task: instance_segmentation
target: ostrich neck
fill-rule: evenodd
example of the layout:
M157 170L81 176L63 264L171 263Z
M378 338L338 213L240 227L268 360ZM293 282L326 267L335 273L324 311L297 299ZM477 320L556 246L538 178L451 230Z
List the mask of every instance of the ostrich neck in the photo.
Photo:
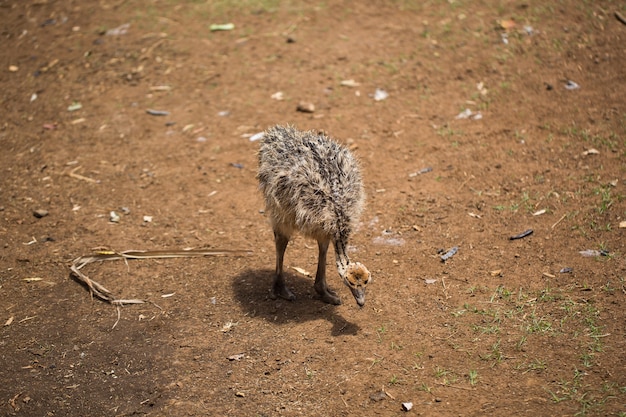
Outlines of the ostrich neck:
M338 271L341 277L345 277L347 271L348 265L350 261L346 251L347 242L340 238L334 241L334 245L336 258L336 263Z

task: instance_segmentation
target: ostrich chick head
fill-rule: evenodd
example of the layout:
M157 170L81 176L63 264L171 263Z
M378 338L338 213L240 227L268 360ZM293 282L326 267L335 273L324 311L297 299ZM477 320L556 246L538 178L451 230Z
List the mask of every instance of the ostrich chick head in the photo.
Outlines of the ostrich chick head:
M367 284L371 281L371 274L367 268L361 262L350 262L347 267L345 276L343 278L344 282L350 289L358 305L361 307L365 304L365 292Z

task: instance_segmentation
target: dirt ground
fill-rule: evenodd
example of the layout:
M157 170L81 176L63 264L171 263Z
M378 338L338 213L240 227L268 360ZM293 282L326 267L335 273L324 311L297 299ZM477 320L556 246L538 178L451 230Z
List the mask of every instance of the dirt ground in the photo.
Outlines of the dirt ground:
M364 2L109 0L0 0L0 73L2 112L0 127L0 416L247 415L251 416L458 415L626 415L626 101L626 4L618 1L407 0ZM274 265L274 244L255 179L257 142L249 138L275 124L290 124L302 129L319 129L351 147L361 162L368 203L351 242L351 257L367 265L373 276L365 306L360 310L329 259L329 282L343 298L342 306L325 305L316 296L308 271L315 273L317 245L299 236L287 249L288 284L299 297L293 302L268 298ZM82 271L122 299L140 298L148 303L117 307L96 298L70 272L71 260L100 248L127 250L229 249L253 251L247 256L112 261L87 265ZM296 111L300 102L314 104L314 113ZM456 246L459 251L443 263L440 255ZM211 24L235 24L231 30L211 30ZM530 229L534 233L513 241L510 237Z

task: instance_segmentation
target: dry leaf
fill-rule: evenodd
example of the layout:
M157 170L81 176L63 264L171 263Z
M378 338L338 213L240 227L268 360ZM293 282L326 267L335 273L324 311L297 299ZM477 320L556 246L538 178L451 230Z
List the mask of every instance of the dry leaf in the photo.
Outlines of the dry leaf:
M349 80L345 80L341 81L340 85L342 86L351 87L356 87L360 85L361 84L352 79L347 79Z
M500 19L499 24L502 29L508 30L507 31L512 29L515 28L516 24L513 20L509 19L507 20L501 20Z
M296 267L292 267L292 269L293 269L299 273L305 276L309 277L312 275L309 272L302 268Z

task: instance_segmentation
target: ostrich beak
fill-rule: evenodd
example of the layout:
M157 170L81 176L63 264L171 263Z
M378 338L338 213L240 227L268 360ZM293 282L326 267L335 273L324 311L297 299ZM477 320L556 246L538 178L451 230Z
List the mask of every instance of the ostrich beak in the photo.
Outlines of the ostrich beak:
M350 288L351 291L359 307L363 307L365 303L365 288L360 288L354 289L356 288Z

